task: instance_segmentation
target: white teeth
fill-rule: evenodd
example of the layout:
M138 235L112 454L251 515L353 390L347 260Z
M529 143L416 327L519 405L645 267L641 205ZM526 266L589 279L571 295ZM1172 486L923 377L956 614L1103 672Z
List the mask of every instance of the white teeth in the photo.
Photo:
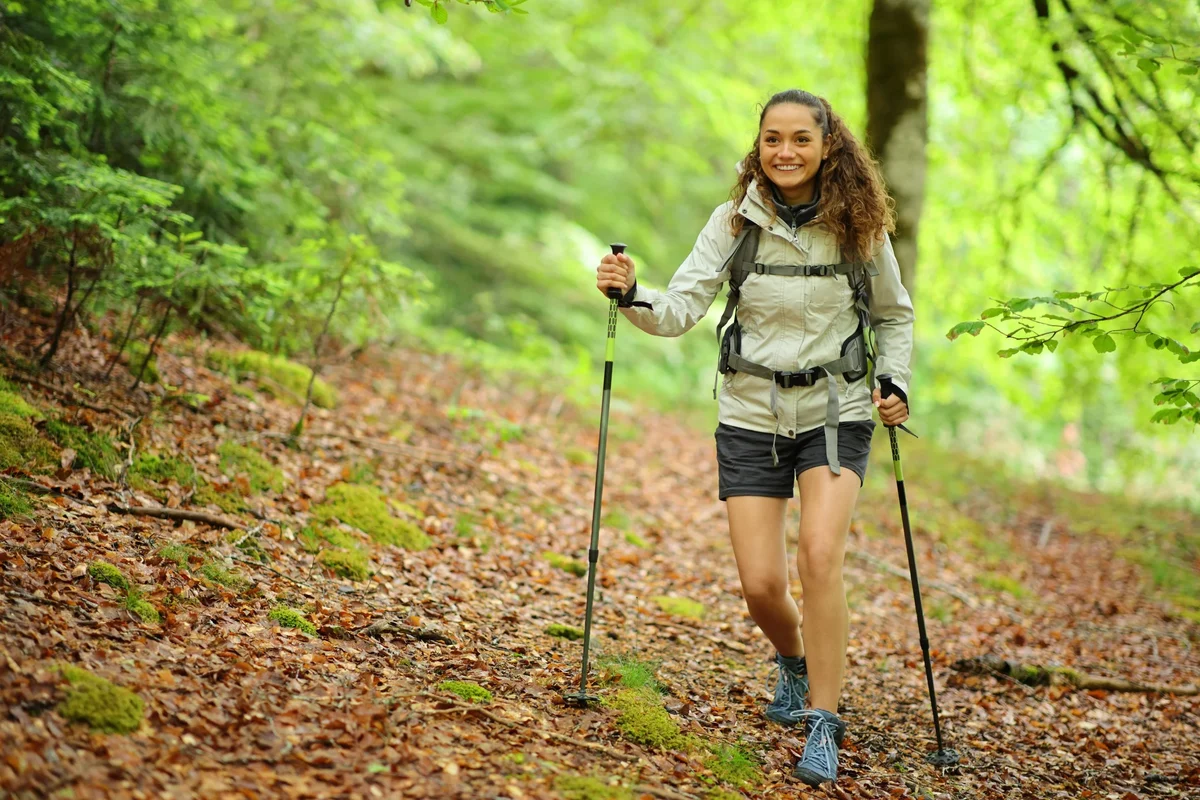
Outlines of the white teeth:
M778 165L774 168L781 171L793 171L799 169L799 165Z

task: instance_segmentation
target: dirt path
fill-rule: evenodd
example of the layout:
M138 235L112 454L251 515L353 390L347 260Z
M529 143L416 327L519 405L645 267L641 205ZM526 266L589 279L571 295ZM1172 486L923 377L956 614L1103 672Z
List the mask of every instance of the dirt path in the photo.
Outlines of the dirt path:
M634 790L632 797L737 797L735 782L714 777L708 750L648 749L621 736L612 707L577 710L560 699L578 680L581 645L545 634L552 623L582 626L585 579L548 564L545 551L587 559L596 421L536 392L502 393L429 356L405 354L394 362L348 365L331 376L343 393L339 410L319 413L300 452L263 433L286 430L295 410L259 396L243 397L187 359L162 358L163 373L185 369L218 404L199 412L174 404L139 429L141 449L187 453L201 471L217 477L216 445L232 437L260 448L284 470L286 488L253 495L249 504L274 524L239 516L270 561L259 564L223 530L107 512L108 502L153 499L77 472L46 480L74 496L42 499L31 520L1 521L0 702L0 789L15 797L362 797L497 798L619 797L618 789L586 795L568 779L584 775ZM942 719L949 743L965 755L962 766L944 773L922 762L934 739L908 583L879 564L906 568L889 466L876 459L854 523L847 572L852 632L843 710L850 729L837 788L811 792L789 776L803 740L762 718L773 653L744 610L716 485L712 440L660 415L616 416L608 459L595 642L598 656L654 664L665 707L684 734L739 747L752 763L743 790L747 797L1136 798L1200 796L1200 700L1193 697L1025 686L1005 677L954 673L952 661L987 654L1162 684L1200 683L1199 628L1148 595L1143 571L1116 558L1112 540L1078 533L1036 502L993 501L985 486L948 487L921 472L936 457L914 442L909 480ZM369 554L376 574L360 583L332 576L296 538L330 485L349 478L375 484L432 538L423 552L376 545ZM54 664L75 663L140 694L145 722L129 735L93 734L54 711L65 690ZM113 590L82 573L100 558L118 566L166 616L162 625L141 624ZM168 543L188 544L254 582L236 592L160 555ZM266 613L281 602L306 611L321 637L278 626ZM472 681L492 692L493 702L475 707L438 688L445 680ZM705 605L702 619L664 612L654 597L684 597ZM617 692L613 667L599 667L591 685L608 698ZM383 618L404 629L375 638L364 631ZM183 500L187 488L168 484L167 504Z

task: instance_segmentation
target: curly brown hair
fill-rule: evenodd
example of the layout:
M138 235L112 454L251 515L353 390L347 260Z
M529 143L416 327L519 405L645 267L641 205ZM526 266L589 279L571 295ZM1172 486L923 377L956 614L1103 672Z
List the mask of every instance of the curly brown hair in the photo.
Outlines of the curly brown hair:
M797 88L774 94L760 112L759 130L752 147L743 161L743 169L730 195L736 209L742 203L753 179L757 179L758 189L767 208L774 210L770 181L764 173L759 157L759 141L766 111L782 102L809 106L826 139L825 160L818 175L820 182L819 212L821 221L837 240L845 258L855 261L868 261L884 231L891 233L895 230L894 202L888 193L876 161L865 146L861 144L825 99ZM739 214L734 214L731 223L733 235L739 234L746 220Z

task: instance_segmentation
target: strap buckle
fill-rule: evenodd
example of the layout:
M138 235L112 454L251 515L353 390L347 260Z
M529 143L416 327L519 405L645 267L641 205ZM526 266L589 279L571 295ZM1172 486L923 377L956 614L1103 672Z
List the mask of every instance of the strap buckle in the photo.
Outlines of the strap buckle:
M811 387L822 377L826 374L824 369L820 367L816 367L796 372L773 372L773 379L781 388L788 389L798 387Z
M836 274L836 269L834 265L825 264L821 265L814 265L810 267L809 274L814 276L823 277L829 277Z
M755 274L763 275L764 274L769 274L769 266L761 263L755 263L755 268L754 270Z

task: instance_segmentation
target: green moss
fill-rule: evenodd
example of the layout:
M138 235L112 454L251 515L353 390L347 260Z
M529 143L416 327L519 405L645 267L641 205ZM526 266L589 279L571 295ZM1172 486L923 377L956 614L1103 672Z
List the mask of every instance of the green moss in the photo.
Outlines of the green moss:
M1024 599L1031 596L1031 592L1018 581L1008 576L994 573L982 573L976 579L981 586L992 590L1005 592L1018 599Z
M744 795L724 789L716 788L711 790L706 796L705 800L744 800Z
M173 562L181 569L186 568L191 560L200 558L203 554L198 550L190 545L178 544L173 543L159 547L158 554L160 557Z
M651 549L651 545L647 541L637 534L633 532L626 532L624 535L624 540L629 544L642 549Z
M157 609L136 591L131 591L126 597L125 602L125 606L131 611L139 616L144 623L153 624L161 624L161 617Z
M232 488L226 491L221 491L205 481L196 490L194 497L195 502L200 505L214 505L229 514L237 515L246 511L248 507L246 501Z
M564 800L632 800L635 796L631 790L622 786L606 784L598 778L575 775L560 775L555 781L555 788Z
M305 618L303 614L293 609L281 605L273 608L269 613L269 619L277 621L281 626L298 629L311 636L315 636L317 632L316 626L310 621Z
M28 501L25 494L15 487L0 479L0 520L27 516L32 510L32 506Z
M40 437L37 431L24 417L9 413L0 413L0 470L14 467L31 472L42 472L56 465L58 456L52 445Z
M134 488L145 491L157 488L156 484L166 483L172 480L182 487L189 487L197 483L197 475L193 466L187 461L181 458L148 453L144 453L135 458L127 474L128 481Z
M602 524L603 526L623 531L629 530L632 526L632 521L626 512L619 508L612 508L602 516Z
M661 698L655 691L644 689L624 689L607 701L608 705L622 712L616 724L618 728L626 738L637 744L656 749L676 749L687 750L695 748L698 743L695 737L683 735L677 723L661 704Z
M710 747L713 756L705 760L704 765L711 771L717 779L743 789L752 788L762 782L762 775L758 764L755 759L737 746L718 743Z
M161 380L157 367L157 347L155 355L150 358L143 371L142 366L150 350L149 344L138 340L133 340L126 345L126 352L128 356L128 369L131 375L136 376L141 372L141 381L148 384L156 384Z
M412 550L423 550L431 544L429 537L417 526L407 521L392 516L379 491L373 487L340 483L327 488L325 503L314 507L313 514L321 523L335 519L363 531L376 542Z
M88 569L89 576L97 582L107 584L127 593L130 587L129 582L117 567L105 561L92 562Z
M265 458L260 452L251 447L225 441L218 449L222 472L228 477L245 474L253 491L260 492L269 489L280 493L284 488L284 479L282 471Z
M121 457L110 437L97 432L90 432L77 426L58 420L51 420L46 423L46 432L60 447L74 449L76 454L73 466L77 468L87 468L96 474L109 479L115 478Z
M41 420L43 416L39 410L27 402L17 390L0 389L0 414L10 414L25 419Z
M244 530L235 530L229 532L225 538L232 543L236 543L235 547L249 558L262 564L268 564L272 559L262 546L259 537L255 535L248 535Z
M215 348L207 352L205 359L208 367L229 375L236 379L243 375L251 375L266 378L260 383L263 389L293 403L303 403L312 373L309 367L278 356L252 350L234 351ZM319 407L329 409L336 407L338 400L336 391L326 382L318 378L313 385L313 403ZM278 392L276 387L281 387L286 391Z
M133 692L76 667L65 665L60 670L71 686L66 697L56 709L65 719L86 723L94 730L112 733L128 733L138 729L144 714L144 707L141 698Z
M657 664L650 662L642 661L630 656L619 656L615 657L601 657L598 661L598 666L615 676L620 685L629 689L641 689L646 688L662 693L662 689L655 676Z
M444 681L437 686L441 690L450 692L469 702L480 703L490 703L493 699L492 693L475 683L462 681Z
M692 599L667 596L656 596L651 599L666 613L693 618L703 618L706 610L704 605Z
M455 522L455 530L457 538L471 538L475 533L475 528L478 523L478 521L474 514L467 512L461 512L456 515Z
M584 633L581 629L571 626L555 623L553 623L546 627L545 632L552 636L573 641L577 641L583 638Z
M1050 674L1047 670L1035 665L1018 665L1011 671L1011 676L1020 683L1032 686L1042 686L1049 685L1050 681Z
M564 454L569 463L576 465L583 465L592 462L593 458L593 453L586 449L578 447L570 447L565 450Z
M318 560L324 566L340 577L358 581L366 580L370 576L371 572L367 557L361 552L339 549L325 549L319 554Z
M203 577L212 582L234 590L239 591L249 586L249 580L213 562L208 562L200 567L199 572Z
M542 554L543 559L554 567L577 576L583 576L587 574L588 570L588 566L580 560L574 559L551 551L547 551Z

